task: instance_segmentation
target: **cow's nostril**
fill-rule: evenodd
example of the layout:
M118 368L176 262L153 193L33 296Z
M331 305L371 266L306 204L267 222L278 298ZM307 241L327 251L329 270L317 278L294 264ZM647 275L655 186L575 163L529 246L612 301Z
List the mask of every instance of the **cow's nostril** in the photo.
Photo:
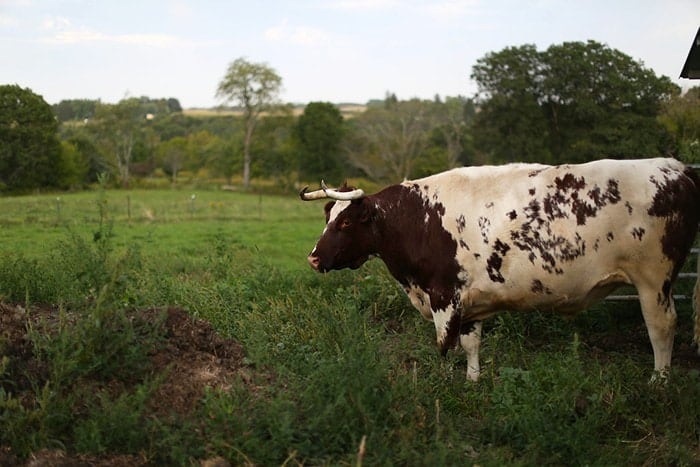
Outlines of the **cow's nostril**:
M318 270L319 268L320 260L317 256L309 255L307 259L309 264L314 270Z

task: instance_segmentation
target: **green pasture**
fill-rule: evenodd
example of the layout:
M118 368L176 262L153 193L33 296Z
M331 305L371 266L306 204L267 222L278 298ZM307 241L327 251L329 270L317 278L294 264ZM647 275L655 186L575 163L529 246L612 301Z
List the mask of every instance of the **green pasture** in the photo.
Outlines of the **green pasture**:
M109 228L114 245L125 247L136 243L154 257L163 256L168 259L206 254L211 249L213 238L224 238L232 245L239 245L259 251L262 260L270 259L277 267L301 268L306 266L306 257L323 226L322 204L302 203L295 195L283 196L232 193L223 191L129 190L103 191L17 197L0 197L0 250L18 252L31 256L48 254L70 232L89 237L99 230Z
M201 460L221 456L235 465L697 465L700 461L700 370L688 347L692 332L689 303L679 303L678 359L666 385L648 383L654 363L636 303L602 304L572 320L543 314L502 314L486 323L481 356L483 373L479 383L467 383L465 357L456 351L442 359L435 350L433 325L420 317L378 259L357 270L315 275L306 264L306 256L323 228L322 203L303 203L293 194L278 196L202 190L98 191L67 194L0 198L0 301L26 307L53 306L62 317L55 329L31 328L31 342L44 370L44 379L29 381L9 357L0 359L0 448L24 460L37 450L58 448L76 454L128 454L147 459L151 465L198 465ZM225 389L210 389L190 416L150 414L147 402L158 386L160 378L143 367L144 355L162 341L157 328L142 328L125 314L153 307L179 307L210 322L221 335L238 340L245 349L249 375ZM134 389L120 394L100 381L138 381ZM19 385L33 389L18 396ZM7 341L0 333L0 353ZM364 454L357 453L364 436Z

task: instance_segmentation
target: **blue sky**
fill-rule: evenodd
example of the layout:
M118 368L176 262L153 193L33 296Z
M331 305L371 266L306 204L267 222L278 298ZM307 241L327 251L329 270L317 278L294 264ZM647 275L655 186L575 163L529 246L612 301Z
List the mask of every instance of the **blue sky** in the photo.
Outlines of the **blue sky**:
M482 0L297 0L293 1L225 0L0 0L0 84L19 84L43 96L50 103L75 97L115 102L126 96L176 97L185 108L219 105L214 93L230 62L240 57L270 65L283 79L282 101L297 103L316 101L363 103L391 91L401 99L475 94L476 87L469 77L474 62L486 54L512 45L535 44L540 50L567 41L597 40L623 52L687 89L700 83L677 78L700 22L700 0L544 0L522 1Z

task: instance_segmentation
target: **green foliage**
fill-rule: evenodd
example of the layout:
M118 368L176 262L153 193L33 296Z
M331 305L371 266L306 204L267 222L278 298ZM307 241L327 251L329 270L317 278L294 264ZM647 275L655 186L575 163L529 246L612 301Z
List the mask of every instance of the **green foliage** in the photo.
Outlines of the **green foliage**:
M61 147L57 134L58 126L51 109L42 97L27 89L23 89L16 85L0 85L0 191L25 191L42 187L52 187L60 183L56 175L61 162Z
M336 180L342 177L343 164L341 160L340 146L343 134L343 118L339 110L335 105L325 102L311 102L305 107L304 112L296 121L295 133L299 151L299 176L303 179L309 180L324 179Z
M688 163L700 163L700 85L690 89L684 95L674 95L669 101L664 104L659 120L674 137L678 145L678 155L680 159Z
M645 157L663 154L668 147L669 138L656 120L662 104L678 91L667 77L657 77L653 72L624 54L594 41L554 44L541 53L532 45L506 48L499 52L490 53L476 62L472 75L479 87L481 110L476 116L474 131L477 147L498 162L513 161L532 161L556 163L581 162L605 157L618 158Z

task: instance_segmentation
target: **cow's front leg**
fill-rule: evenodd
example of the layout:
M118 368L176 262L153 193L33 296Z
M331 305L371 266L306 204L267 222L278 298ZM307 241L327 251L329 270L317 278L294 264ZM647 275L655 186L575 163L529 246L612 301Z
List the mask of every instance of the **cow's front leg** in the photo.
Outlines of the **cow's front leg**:
M481 321L472 321L468 322L462 322L460 328L460 344L465 351L467 356L467 379L473 381L477 381L480 375L479 351L481 339L482 323Z

